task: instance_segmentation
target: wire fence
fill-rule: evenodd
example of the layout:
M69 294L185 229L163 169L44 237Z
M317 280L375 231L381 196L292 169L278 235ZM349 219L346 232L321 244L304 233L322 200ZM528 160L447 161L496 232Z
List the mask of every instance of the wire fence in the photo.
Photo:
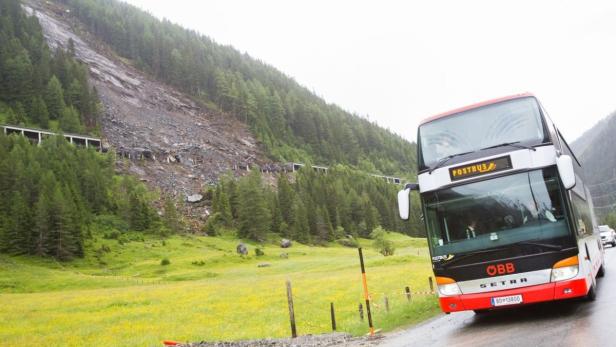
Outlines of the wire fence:
M317 302L315 298L294 294L293 299L295 321L288 323L300 327L300 336L302 331L319 332L326 332L330 326L331 331L348 331L364 325L368 330L368 314L365 300L362 295L357 295L354 304L352 300L329 300L323 298ZM372 318L376 321L377 328L380 321L391 315L398 315L405 310L429 297L435 298L437 289L432 277L427 277L424 285L418 286L415 290L408 286L401 285L400 290L385 292L369 292L369 301ZM304 314L301 309L313 308L317 304L319 308L318 316ZM277 308L278 312L286 311L281 308Z

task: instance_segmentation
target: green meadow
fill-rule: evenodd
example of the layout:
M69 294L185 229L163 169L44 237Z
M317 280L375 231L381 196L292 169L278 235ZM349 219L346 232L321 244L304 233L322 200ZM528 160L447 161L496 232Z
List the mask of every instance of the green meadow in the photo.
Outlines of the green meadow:
M330 301L335 304L338 330L360 335L367 333L367 320L359 320L358 307L363 297L357 249L332 244L327 247L312 247L295 243L288 249L280 248L276 240L260 245L248 242L249 256L241 257L235 251L238 241L232 237L176 236L164 239L129 232L117 240L95 235L87 244L86 258L63 263L39 258L0 256L0 339L4 345L81 346L160 346L162 340L188 341L249 339L267 337L286 337L290 335L285 282L290 279L293 287L298 334L315 334L331 332ZM384 257L373 249L370 240L359 240L363 247L376 327L385 331L424 320L440 312L435 297L428 294L414 294L410 303L404 294L404 287L409 285L414 293L427 291L431 270L425 241L390 232L387 236L397 248L394 256ZM255 256L256 247L263 249L264 256ZM384 297L389 300L390 312L385 309ZM161 266L162 259L168 259L170 264Z

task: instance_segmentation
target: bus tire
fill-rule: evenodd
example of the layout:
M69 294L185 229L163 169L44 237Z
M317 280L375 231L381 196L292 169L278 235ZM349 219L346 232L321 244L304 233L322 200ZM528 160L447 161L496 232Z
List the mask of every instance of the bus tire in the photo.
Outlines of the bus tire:
M595 301L596 297L596 282L594 281L592 281L592 283L588 293L587 292L586 299L588 301Z
M605 266L602 264L599 270L598 269L597 277L600 278L604 277L605 275Z

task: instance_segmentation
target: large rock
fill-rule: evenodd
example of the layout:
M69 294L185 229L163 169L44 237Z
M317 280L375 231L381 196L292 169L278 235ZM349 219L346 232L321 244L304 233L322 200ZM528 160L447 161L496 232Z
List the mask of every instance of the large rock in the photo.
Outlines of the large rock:
M280 243L280 246L283 248L290 248L292 246L292 242L289 240L285 238L283 238Z
M203 200L203 195L197 193L195 194L189 195L186 197L186 201L190 203L195 203L199 202Z
M247 255L248 253L248 249L244 243L239 243L236 248L236 252L239 254L243 255Z

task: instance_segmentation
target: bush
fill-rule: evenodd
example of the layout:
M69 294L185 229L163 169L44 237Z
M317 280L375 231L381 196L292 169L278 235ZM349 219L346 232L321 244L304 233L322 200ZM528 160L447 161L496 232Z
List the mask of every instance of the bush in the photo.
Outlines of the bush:
M208 218L202 229L202 231L208 235L209 236L215 236L219 235L219 231L222 223L222 218L220 213L217 212L208 217Z
M352 237L353 236L348 236L348 237L340 239L339 238L336 242L341 245L347 247L354 248L358 248L359 246L358 240Z
M165 258L161 260L161 264L162 266L166 266L171 264L170 260L167 258Z
M117 231L112 231L114 232L106 233L103 236L104 239L113 239L118 240L121 234Z
M190 264L197 266L203 266L205 265L205 261L201 260L197 261L194 261Z
M98 215L93 218L93 225L99 229L99 230L104 231L118 230L123 232L128 231L129 227L128 223L118 216L110 215Z
M379 226L379 227L375 228L371 234L371 238L374 239L373 247L380 253L385 256L389 256L394 254L395 250L393 243L385 238L386 232L383 228Z
M266 254L259 248L255 248L255 255L259 257L259 256L263 256Z

